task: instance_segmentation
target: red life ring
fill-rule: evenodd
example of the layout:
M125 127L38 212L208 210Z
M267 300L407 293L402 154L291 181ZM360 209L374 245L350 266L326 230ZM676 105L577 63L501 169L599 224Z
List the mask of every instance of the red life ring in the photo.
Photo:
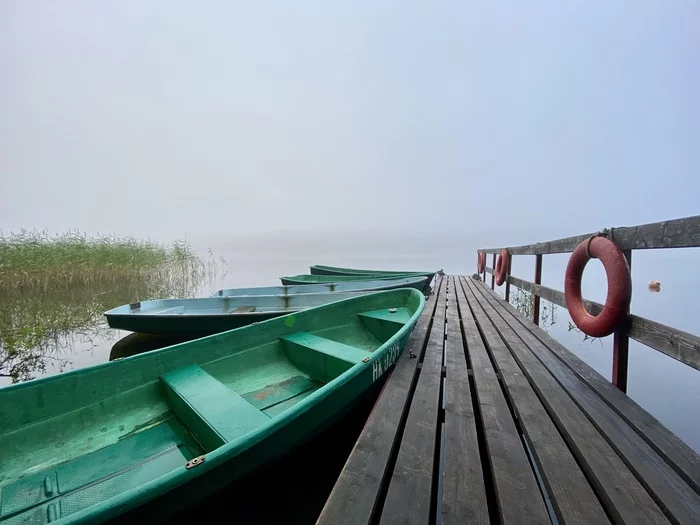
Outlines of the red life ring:
M478 255L477 265L477 269L479 274L483 273L484 271L486 260L486 254L483 252L479 252Z
M611 334L619 324L626 319L630 304L632 288L629 265L624 255L617 245L605 237L598 236L582 242L574 251L568 263L565 276L565 299L571 318L580 330L591 337L603 337ZM607 295L604 307L598 315L592 315L584 308L581 289L581 280L584 269L591 257L600 259L605 269L608 283Z
M495 271L495 279L496 285L501 286L505 282L509 260L509 252L505 249L501 251L501 252L497 260Z

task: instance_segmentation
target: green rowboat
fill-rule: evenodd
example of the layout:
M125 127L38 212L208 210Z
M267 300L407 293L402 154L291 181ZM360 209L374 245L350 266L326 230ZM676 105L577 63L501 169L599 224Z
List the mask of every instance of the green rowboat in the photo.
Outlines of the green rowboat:
M412 289L399 289L352 298L223 333L128 358L0 389L0 525L43 524L61 519L63 523L94 523L128 514L128 520L160 519L188 506L292 448L334 420L384 374L401 353L425 303L421 293Z
M209 335L237 328L276 317L371 292L338 292L334 293L314 293L290 295L256 295L227 297L223 296L203 298L150 300L120 306L104 313L111 328L127 330L134 332L168 336L188 337Z
M339 283L335 282L316 284L247 288L226 289L215 292L211 297L222 296L263 295L290 295L312 293L345 292L374 291L387 290L406 287L415 288L419 290L423 289L427 283L427 278L422 276L415 277L368 280L363 280Z
M393 275L388 276L384 275L345 276L325 275L315 275L299 274L301 275L279 277L283 285L304 285L330 283L342 283L366 281L369 277L374 281L392 280L397 278L424 277L421 275L403 275L399 276Z
M359 275L363 276L372 275L396 276L415 275L421 275L427 277L430 282L438 271L427 272L415 271L395 271L373 270L368 270L348 268L337 267L322 265L312 265L309 272L313 275L327 275L350 276Z

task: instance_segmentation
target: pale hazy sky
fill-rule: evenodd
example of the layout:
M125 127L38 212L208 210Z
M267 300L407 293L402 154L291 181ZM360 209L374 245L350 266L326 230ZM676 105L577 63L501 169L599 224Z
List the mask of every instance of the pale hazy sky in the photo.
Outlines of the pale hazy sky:
M700 5L696 0L540 2L165 2L124 1L40 2L6 0L0 3L0 228L6 231L36 227L58 232L71 228L166 238L251 232L332 230L489 232L490 244L518 244L580 233L607 226L648 222L698 213L700 150Z

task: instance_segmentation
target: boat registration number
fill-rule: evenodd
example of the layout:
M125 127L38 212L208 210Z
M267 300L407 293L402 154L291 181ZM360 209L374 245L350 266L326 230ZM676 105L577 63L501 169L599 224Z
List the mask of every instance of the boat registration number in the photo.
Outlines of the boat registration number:
M375 381L382 376L385 371L396 361L400 353L400 343L394 343L382 356L373 363L373 381Z

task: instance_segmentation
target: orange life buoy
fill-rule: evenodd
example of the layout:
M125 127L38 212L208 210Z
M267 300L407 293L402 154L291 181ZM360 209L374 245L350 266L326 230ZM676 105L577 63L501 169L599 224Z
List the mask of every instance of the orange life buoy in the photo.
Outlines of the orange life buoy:
M496 265L495 272L495 281L498 286L500 286L504 283L506 278L509 260L509 254L507 250L503 249L499 255Z
M586 334L592 337L603 337L611 334L619 324L626 319L630 304L632 288L629 265L623 253L615 243L604 237L597 236L580 243L572 254L567 266L565 277L565 301L571 317L578 328ZM608 283L607 295L604 307L598 315L591 315L584 306L581 289L581 280L584 269L591 257L600 259L605 269Z
M479 252L478 255L477 265L477 269L479 274L483 273L484 271L486 260L486 254L483 252Z

